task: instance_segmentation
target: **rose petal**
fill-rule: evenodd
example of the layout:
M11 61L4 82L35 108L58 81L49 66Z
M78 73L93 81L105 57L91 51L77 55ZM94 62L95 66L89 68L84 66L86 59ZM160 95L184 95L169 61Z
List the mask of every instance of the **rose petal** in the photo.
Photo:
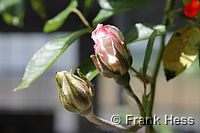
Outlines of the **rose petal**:
M120 41L120 42L124 42L124 38L121 32L117 27L110 25L107 26L109 31L116 35L117 37Z

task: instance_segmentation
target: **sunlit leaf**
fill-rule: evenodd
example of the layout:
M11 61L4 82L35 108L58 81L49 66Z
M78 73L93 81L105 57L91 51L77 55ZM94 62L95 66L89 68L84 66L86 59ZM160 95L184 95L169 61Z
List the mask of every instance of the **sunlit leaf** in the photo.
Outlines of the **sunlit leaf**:
M173 78L184 71L187 67L188 69L197 57L198 55L198 50L200 42L200 30L197 26L193 25L186 25L175 32L168 43L165 49L164 48L163 58L163 62L166 78L168 80L172 79Z
M83 75L85 75L86 78L90 81L94 78L99 74L99 72L96 68L91 58L88 58L88 59L82 62L79 67L78 67Z
M117 13L118 12L119 12L131 9L140 7L150 2L152 0L100 0L98 1L102 9L111 10Z
M93 22L94 26L99 23L104 21L113 16L113 15L118 13L124 11L140 7L150 2L152 0L98 0L98 2L100 6L102 9L97 15L94 19Z
M77 0L72 0L70 4L61 12L53 18L47 21L45 25L43 30L45 31L43 32L51 32L56 30L62 26L64 22L67 18L73 11L75 9L76 9L78 3Z
M95 18L94 17L93 24L94 26L97 25L97 24L102 22L106 20L112 16L113 14L114 16L114 12L109 10L101 9Z
M166 30L166 27L163 25L158 25L150 27L143 25L145 24L137 23L126 32L125 32L124 36L127 44L128 43L144 40L146 39L150 39L149 38L153 32L153 31L157 30L157 35L165 34Z
M14 89L17 90L23 89L29 87L32 82L42 74L49 69L56 60L71 44L81 36L88 32L88 30L87 29L83 29L78 31L77 31L70 34L69 35L57 38L49 42L38 50L33 56L31 60L29 62L25 70L25 72L23 76L21 84Z
M46 18L46 10L44 4L44 0L31 0L31 5L33 9L40 17L45 18Z

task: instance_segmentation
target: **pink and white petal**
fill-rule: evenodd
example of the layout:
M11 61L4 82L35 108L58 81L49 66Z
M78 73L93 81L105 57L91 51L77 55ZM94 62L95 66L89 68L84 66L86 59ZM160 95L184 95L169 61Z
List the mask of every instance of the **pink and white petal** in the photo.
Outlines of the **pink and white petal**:
M124 43L124 39L123 35L120 30L116 27L111 25L106 26L108 27L108 30L114 34L116 35L114 36L118 36L116 37L120 39L118 40L122 43Z
M126 58L128 58L129 55L128 54L126 50L124 45L119 42L114 41L114 45L117 50L118 51L120 51L118 52Z
M94 43L98 43L98 39L106 36L107 32L104 27L103 24L98 24L96 28L92 33L92 34L91 38L96 42Z
M116 54L116 50L113 43L112 38L108 37L107 38L101 39L100 44L99 48L98 46L98 50L97 52L103 63L107 66L109 66L110 60L110 59L114 58L115 54Z

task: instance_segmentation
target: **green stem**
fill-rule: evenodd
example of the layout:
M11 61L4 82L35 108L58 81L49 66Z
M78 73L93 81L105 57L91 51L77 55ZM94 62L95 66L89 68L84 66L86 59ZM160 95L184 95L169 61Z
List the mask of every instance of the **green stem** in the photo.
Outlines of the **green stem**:
M129 83L128 85L124 87L128 92L129 95L135 100L140 111L141 116L145 117L146 116L146 112L142 104L137 96L133 91Z
M137 96L132 89L130 85L130 76L128 72L127 73L119 77L115 77L114 79L116 82L118 84L127 91L127 92L136 102L140 112L140 115L144 117L146 116L146 112L142 104Z
M89 23L81 12L81 11L76 8L76 9L73 10L74 13L78 15L78 16L86 27L91 31L94 29L90 26L90 24Z
M200 44L198 50L199 63L199 68L200 66Z
M147 116L150 117L152 116L153 106L154 105L155 91L156 85L158 74L159 71L162 58L162 54L164 49L165 41L166 34L162 35L161 38L160 47L158 51L158 55L156 61L153 74L152 77L154 82L152 83L151 84L151 91L149 104L147 112ZM169 25L169 20L167 14L170 10L172 10L175 3L175 0L166 0L165 9L165 13L163 17L162 24L167 26ZM150 125L146 127L146 132L149 133L155 133L155 131L152 125Z
M128 132L134 132L138 130L138 129L142 127L140 125L126 126L118 125L106 120L96 116L93 112L89 113L88 115L84 115L85 118L92 123L93 123L99 126L103 126L117 131ZM120 117L119 118L120 120Z
M151 77L152 76L146 75L146 79L144 79L143 74L139 72L133 67L129 68L136 74L135 76L143 82L146 82L146 84L151 83L153 83L153 81Z

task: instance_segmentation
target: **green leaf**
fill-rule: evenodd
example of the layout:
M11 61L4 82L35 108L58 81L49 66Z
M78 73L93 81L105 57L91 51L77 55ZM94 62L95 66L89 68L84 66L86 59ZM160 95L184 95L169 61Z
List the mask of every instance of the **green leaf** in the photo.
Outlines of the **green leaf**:
M97 24L102 22L106 20L115 14L114 13L114 12L110 10L101 9L94 19L93 22L94 27L96 24L97 26Z
M8 8L7 9L3 11L2 15L3 19L7 24L16 26L21 27L23 26L24 16L25 12L24 5L23 1L20 2L13 6Z
M72 33L66 36L60 37L53 40L49 42L41 48L35 53L30 61L27 66L24 73L21 84L14 89L15 90L20 90L29 87L33 81L49 69L49 68L64 51L76 40L81 36L90 31L86 30L88 29L83 29Z
M101 22L102 22L113 16L115 14L128 10L140 7L143 5L144 5L151 1L152 0L98 0L98 2L101 8L102 8L95 18L94 17L93 24L94 26Z
M99 74L99 72L96 68L91 58L88 58L88 59L81 63L79 67L77 68L80 69L81 73L84 75L85 75L86 78L90 81L94 78Z
M84 0L84 14L87 14L93 6L94 4L94 0Z
M72 12L73 12L74 8L75 10L78 4L77 0L72 0L68 7L66 8L56 16L53 18L47 21L45 25L43 30L45 31L43 32L51 32L56 30L61 27L64 22L67 18Z
M190 2L192 0L182 0L182 1L184 5Z
M124 36L126 41L126 43L128 43L144 40L149 39L149 38L153 32L153 31L157 30L157 36L161 35L166 33L166 26L164 25L156 25L152 27L150 27L140 23L137 23L132 27L126 32L125 32Z
M31 0L31 5L33 9L40 17L45 18L46 18L46 10L44 5L44 1L42 0Z
M111 10L117 13L118 12L125 11L131 9L140 7L150 2L152 0L99 0L98 2L102 9Z
M138 35L140 31L136 26L138 24L135 24L135 25L129 28L128 31L127 30L124 34L124 36L126 43L130 43L139 38L137 37L140 35ZM152 30L151 31L152 33Z
M8 8L13 6L17 4L22 2L22 0L0 0L0 14L2 12Z
M144 60L143 65L143 75L144 79L146 79L146 75L148 67L152 53L153 49L154 42L157 35L157 30L155 30L151 35L148 41L148 43L146 49Z

